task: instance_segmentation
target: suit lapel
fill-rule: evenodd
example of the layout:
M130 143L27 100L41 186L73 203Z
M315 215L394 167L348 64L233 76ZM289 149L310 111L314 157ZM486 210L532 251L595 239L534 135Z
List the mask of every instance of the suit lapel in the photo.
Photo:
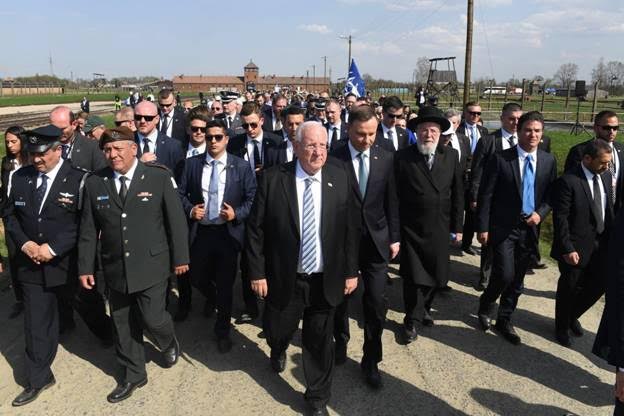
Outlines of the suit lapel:
M353 190L361 201L363 200L360 190L359 185L352 161L350 151L348 143L347 145L343 146L337 151L336 156L341 160L345 162L348 166L347 170L348 170L351 180ZM370 154L372 159L373 149L377 145L372 145ZM370 181L370 173L371 169L369 169L369 183ZM370 161L372 164L372 160Z
M42 214L51 203L52 200L57 197L60 188L62 183L66 181L65 177L68 171L71 167L70 163L64 162L61 166L53 182L48 184L50 188L47 196L43 203L41 210ZM76 198L79 196L75 195L73 196Z
M439 190L436 182L433 178L432 173L427 166L424 156L418 151L416 147L414 147L414 152L416 160L416 165L423 173L428 179L436 190ZM437 168L436 167L436 162L434 158L434 162L433 169ZM436 157L440 157L438 155L436 149Z
M295 175L296 176L295 170L296 164L294 161L289 164L281 165L281 169L283 169L283 174L281 180L285 195L288 202L288 206L290 213L291 224L294 228L299 240L301 238L299 226L298 204Z
M522 181L520 175L520 167L519 160L516 147L513 147L514 151L510 153L510 163L512 171L520 198L522 201L523 194Z
M124 208L115 185L115 181L114 172L112 169L108 168L107 175L103 179L105 185L108 191L109 195L109 199L111 199L117 204L119 208Z
M581 165L579 165L577 170L577 174L580 179L581 185L587 198L594 219L598 218L599 214L596 209L591 191L586 177L582 169Z
M128 189L126 198L123 208L134 202L137 198L137 190L142 189L142 183L145 178L145 168L143 164L139 162L136 168L129 186Z
M335 202L334 177L332 173L330 165L326 165L322 170L321 213L321 225L320 223L321 231L321 241L328 241L328 235L334 231L334 216L331 208L336 206ZM323 244L322 248L327 249L329 245ZM327 258L326 254L324 251L323 254L324 258Z
M545 168L545 153L538 149L537 151L536 158L537 159L536 168L535 180L534 191L535 204L537 205L539 200L541 202L539 198L543 194L545 190L544 188L548 185L546 176L548 169Z
M223 202L230 204L228 201L230 201L233 199L230 197L231 189L232 177L235 173L235 168L232 162L228 161L227 165L225 167L225 186L223 198Z

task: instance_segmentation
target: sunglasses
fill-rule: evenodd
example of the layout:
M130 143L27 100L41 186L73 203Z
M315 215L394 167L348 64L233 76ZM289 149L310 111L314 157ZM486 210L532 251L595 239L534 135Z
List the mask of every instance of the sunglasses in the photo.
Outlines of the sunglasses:
M397 119L403 117L403 114L396 114L386 113L386 116L393 119Z
M119 127L122 126L123 123L132 122L132 120L123 120L119 121L115 121L115 126Z
M207 135L206 137L206 141L210 142L211 141L214 139L215 141L220 142L225 136L221 134L217 135Z
M611 125L602 125L604 126L599 126L604 130L609 130L618 131L619 127L618 125L613 126Z
M475 116L479 116L483 113L479 112L469 112L470 115Z
M199 132L206 133L207 129L207 127L205 127L191 126L190 128L192 132L196 132L195 133Z
M167 108L173 106L174 103L167 104L163 103L159 103L159 106L162 107Z
M242 128L246 130L250 127L253 129L255 129L257 128L259 124L257 123L243 123L242 126Z
M141 121L143 118L146 122L150 122L153 121L155 117L158 117L155 115L145 115L135 114L134 119L136 121Z

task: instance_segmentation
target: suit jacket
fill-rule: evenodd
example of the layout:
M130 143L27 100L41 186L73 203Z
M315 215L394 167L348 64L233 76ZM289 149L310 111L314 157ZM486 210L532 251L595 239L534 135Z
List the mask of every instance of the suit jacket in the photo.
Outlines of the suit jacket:
M27 166L16 171L12 179L12 189L8 200L6 225L7 231L18 249L14 258L17 268L17 279L22 282L35 283L50 287L62 285L76 278L76 250L79 222L79 196L81 182L86 172L73 168L70 163L63 162L53 182L48 182L49 191L40 213L34 201L38 171L32 166ZM56 255L50 262L37 265L20 250L27 241L33 241L38 244L48 243Z
M245 255L250 279L255 280L266 278L268 285L267 302L281 311L288 305L294 290L298 265L301 240L299 215L295 176L296 162L291 162L268 169L258 177L258 188L247 224ZM358 255L360 234L359 225L360 215L352 215L357 209L349 175L342 164L327 162L322 169L322 201L320 231L324 269L322 278L325 300L334 307L343 300L345 279L358 275Z
M487 165L478 193L477 212L477 232L489 232L489 240L494 246L504 240L521 222L523 188L520 173L517 145L494 155ZM534 189L535 212L540 216L543 221L551 210L550 201L551 186L556 178L556 161L552 155L538 149L537 156ZM537 227L533 227L537 242L538 233Z
M78 133L74 133L74 138L70 154L68 159L74 167L91 172L101 169L107 166L107 163L103 153L99 146L98 142L85 137Z
M617 214L624 201L624 144L616 141L613 145L614 152L613 157L618 157L619 166L619 170L616 185L616 199L614 209ZM590 139L590 140L580 143L572 147L569 151L565 162L564 171L568 171L572 170L579 165L583 157L584 147L594 139Z
M263 109L262 113L263 115L263 126L262 128L264 131L276 133L276 132L281 129L274 129L273 126L273 112L272 107L268 107L268 109Z
M78 248L79 254L78 268L80 275L93 275L96 256L96 245L100 243L103 274L108 287L123 293L135 293L151 287L169 278L174 267L189 263L187 216L184 212L170 172L161 165L145 164L139 161L129 186L126 200L123 204L115 187L114 171L110 168L102 169L87 177L84 186L83 207Z
M223 202L233 207L236 215L234 220L227 222L227 227L230 234L237 242L239 250L243 248L244 240L245 221L249 214L256 189L256 182L255 175L250 166L247 162L229 153L227 160L225 186ZM202 178L206 161L206 154L200 154L187 159L179 183L178 192L180 196L184 210L190 225L190 246L194 242L197 232L199 221L191 220L189 215L194 205L205 203L202 191Z
M465 135L468 139L470 144L470 135L466 127L466 123L462 122L455 132ZM479 133L479 140L488 135L489 133L488 129L481 125L477 124L477 129Z
M607 199L604 220L605 229L602 236L597 236L596 223L599 214L594 204L590 186L580 165L573 170L562 175L553 185L552 200L554 236L552 246L551 257L559 261L563 261L562 255L575 251L579 253L580 261L578 267L582 268L587 265L595 249L595 242L598 237L607 240L609 226L613 221L613 213L611 179L611 175L609 171L604 172L601 176Z
M356 201L356 205L362 214L362 227L366 230L366 234L370 236L380 256L388 263L389 259L389 244L400 241L398 200L394 175L394 154L383 149L378 145L374 145L370 148L369 173L365 196L362 196L352 161L349 146L345 145L333 152L332 156L344 162L345 166L351 177L352 191Z
M233 117L232 123L228 127L227 118L227 113L221 113L217 118L221 119L225 124L226 128L227 126L228 135L230 138L235 136L241 134L245 133L245 131L242 127L242 121L239 114L237 112Z
M464 183L466 187L468 185L467 180L467 176L470 172L471 155L470 142L466 136L462 134L456 133L460 148L460 153L459 160L460 166L464 175ZM454 148L451 144L450 135L443 135L443 139L448 141L447 146Z
M345 144L348 140L347 124L341 121L340 133L336 141L332 141L332 136L333 130L330 130L330 126L329 122L323 124L326 129L328 134L329 151L331 152L337 149L341 144Z
M288 142L284 141L278 146L270 146L266 148L265 154L265 158L264 163L266 168L278 165L289 162L287 159L287 150ZM293 161L296 157L293 150Z
M176 107L172 110L173 112L173 118L167 122L172 123L171 138L175 139L181 142L181 143L188 144L189 139L187 131L187 122L186 117L182 108L180 107ZM162 125L163 117L162 113L160 113L160 122L158 128L159 132Z
M378 125L377 132L375 142L385 149L390 151L394 151L398 150L403 149L409 146L409 138L406 130L402 128L397 126L395 127L397 135L398 149L395 149L393 144L390 140L385 138L383 133L383 129L381 123Z
M243 133L233 137L229 141L227 147L227 152L245 160L249 161L250 155L247 154L247 134ZM264 167L267 161L266 157L268 148L278 146L284 141L280 137L272 133L263 130L263 136L261 156Z
M173 177L178 177L181 173L186 155L186 149L183 149L179 141L178 141L159 132L156 141L156 163L167 167L172 173ZM138 147L137 154L137 158L140 158L142 154L143 143L141 143L138 133L135 133L135 141Z

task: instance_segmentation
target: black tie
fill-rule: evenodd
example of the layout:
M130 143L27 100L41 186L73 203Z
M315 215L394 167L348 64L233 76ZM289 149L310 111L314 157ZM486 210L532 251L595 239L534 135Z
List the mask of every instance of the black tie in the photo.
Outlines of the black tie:
M513 134L511 137L510 135L507 139L509 143L510 148L511 147L515 146L515 137Z
M262 163L260 151L257 140L252 140L252 141L254 148L253 150L254 166L257 167L263 164Z
M613 159L614 158L618 157L616 150L612 148L613 149L612 154L612 159L609 163L608 166L608 170L610 171L613 181L613 183L615 183L615 179L617 179L616 172L615 163ZM616 187L612 185L612 203L615 203L616 195Z
M42 205L47 188L47 179L48 179L47 175L43 174L41 176L41 184L36 188L35 197L35 204L39 211L41 210Z
M68 158L69 154L69 149L70 149L69 145L65 144L62 144L62 157L65 161Z
M232 119L229 115L227 118L227 124L228 128L231 128L232 120Z
M127 189L126 181L128 178L124 176L120 176L119 179L120 183L119 196L123 204L125 202L127 195L128 190Z
M143 140L143 147L142 152L143 154L148 153L150 152L149 141L149 139L145 138Z
M593 179L593 197L594 203L596 210L596 230L599 235L604 231L604 220L602 212L602 206L603 206L599 183L600 178L598 174L594 174Z
M163 116L160 132L165 135L167 134L168 126L168 122L169 116L170 115L166 114L164 115Z
M333 131L331 139L330 146L335 144L335 143L337 140L337 128L335 127L333 127Z

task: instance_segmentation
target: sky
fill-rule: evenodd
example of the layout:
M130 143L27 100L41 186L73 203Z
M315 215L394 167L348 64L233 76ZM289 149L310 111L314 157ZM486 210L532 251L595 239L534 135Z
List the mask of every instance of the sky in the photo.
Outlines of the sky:
M0 3L3 39L0 45L0 78L50 73L49 57L52 56L54 75L66 78L92 78L94 73L103 73L106 77L150 75L171 79L175 75L242 75L243 67L252 59L258 66L261 75L323 75L325 57L333 81L346 75L348 59L347 41L339 37L352 35L352 53L362 74L367 73L376 78L410 81L418 58L456 56L455 64L459 80L463 80L466 28L467 0L328 0L311 2L274 0L258 1L154 0L150 1L110 0L103 2L65 0L49 1L20 0ZM624 0L475 0L472 79L493 77L500 82L513 77L530 79L538 75L550 79L561 64L571 62L579 66L579 79L591 79L591 70L600 59L624 61Z

